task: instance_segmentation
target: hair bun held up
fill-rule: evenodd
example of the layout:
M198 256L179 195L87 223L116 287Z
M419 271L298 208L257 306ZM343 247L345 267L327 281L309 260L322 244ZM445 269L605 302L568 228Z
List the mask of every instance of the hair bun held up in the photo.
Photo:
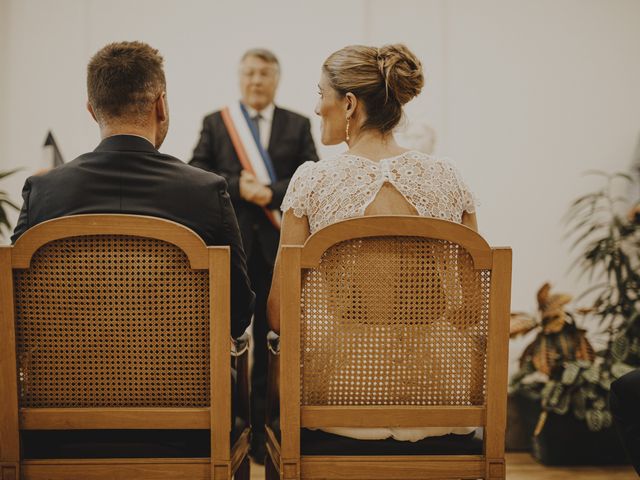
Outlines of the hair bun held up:
M418 95L421 91L424 85L424 79L422 65L419 59L403 44L393 44L391 45L386 45L378 49L377 60L379 69L383 79L388 96L394 97L402 106Z

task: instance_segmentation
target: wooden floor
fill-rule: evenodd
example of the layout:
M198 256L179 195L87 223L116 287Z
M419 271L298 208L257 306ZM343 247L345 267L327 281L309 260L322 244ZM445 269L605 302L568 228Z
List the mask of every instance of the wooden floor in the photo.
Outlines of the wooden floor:
M529 454L523 453L512 453L507 455L507 480L635 480L639 479L632 467L628 466L604 467L545 467L535 462ZM251 480L264 480L264 467L256 464L252 463L251 468Z
M507 479L512 480L614 480L636 480L639 478L631 466L597 467L545 467L539 464L527 453L511 453L506 455L507 467Z

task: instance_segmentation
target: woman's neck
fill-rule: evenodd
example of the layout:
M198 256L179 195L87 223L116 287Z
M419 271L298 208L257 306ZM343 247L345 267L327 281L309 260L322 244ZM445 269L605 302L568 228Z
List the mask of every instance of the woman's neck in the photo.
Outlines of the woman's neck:
M408 150L398 145L392 133L388 133L384 134L378 131L370 130L365 130L350 139L347 143L349 148L346 154L361 156L371 160L376 161L383 159L400 155Z

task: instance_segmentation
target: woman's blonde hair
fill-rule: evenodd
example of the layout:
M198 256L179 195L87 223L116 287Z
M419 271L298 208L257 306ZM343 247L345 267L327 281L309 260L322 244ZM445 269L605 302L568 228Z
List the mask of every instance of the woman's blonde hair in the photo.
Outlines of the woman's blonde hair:
M393 44L378 48L359 45L348 46L331 54L324 62L323 69L327 76L332 87L342 96L350 92L364 103L367 114L367 118L361 128L366 129L375 129L385 133L389 132L398 124L402 117L402 106L419 94L424 84L422 65L416 56L403 44Z

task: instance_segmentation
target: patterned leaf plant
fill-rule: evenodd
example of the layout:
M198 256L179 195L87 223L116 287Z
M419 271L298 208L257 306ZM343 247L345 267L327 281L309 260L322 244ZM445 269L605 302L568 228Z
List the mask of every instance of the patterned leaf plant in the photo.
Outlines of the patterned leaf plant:
M544 418L548 410L563 415L576 406L584 405L579 411L586 411L586 398L574 400L571 391L573 386L581 383L581 373L594 364L595 352L587 338L585 330L578 327L572 314L565 310L565 305L571 301L571 296L564 294L551 294L551 284L545 283L537 292L538 308L538 315L530 317L529 328L512 328L512 337L536 329L538 333L533 341L525 349L520 359L520 369L511 379L511 391L521 393L530 398L540 401ZM516 326L525 324L521 314L515 320Z
M558 370L563 370L565 362L577 360L584 360L591 362L595 356L593 348L586 338L585 330L578 328L572 315L564 309L565 305L571 301L571 296L564 294L551 294L551 287L550 283L545 283L539 290L537 294L538 306L538 317L530 317L529 329L520 328L516 330L512 327L512 336L517 336L537 328L538 333L532 343L526 347L520 359L520 368L528 371L542 373L548 378ZM520 318L519 323L523 323Z

